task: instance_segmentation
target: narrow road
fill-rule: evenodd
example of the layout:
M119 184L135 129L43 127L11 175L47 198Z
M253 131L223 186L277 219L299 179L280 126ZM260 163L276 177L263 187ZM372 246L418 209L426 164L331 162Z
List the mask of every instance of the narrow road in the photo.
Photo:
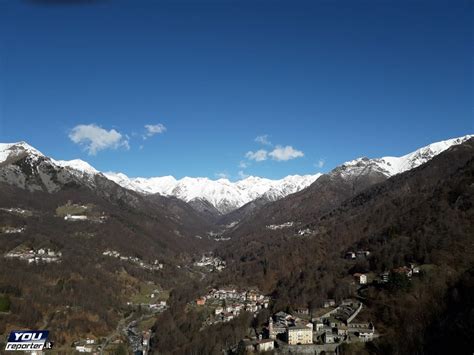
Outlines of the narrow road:
M127 323L134 315L133 311L129 316L120 320L117 326L115 331L110 334L106 339L102 346L100 353L100 355L104 355L105 354L104 352L105 348L109 345L110 341L116 336L120 334L124 323Z

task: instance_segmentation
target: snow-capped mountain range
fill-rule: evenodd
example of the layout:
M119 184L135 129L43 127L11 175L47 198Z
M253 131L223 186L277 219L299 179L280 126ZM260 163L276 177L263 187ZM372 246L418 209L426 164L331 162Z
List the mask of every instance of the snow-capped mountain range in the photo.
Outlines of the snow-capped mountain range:
M396 175L415 168L425 163L452 146L460 144L474 137L474 135L467 135L462 137L436 142L400 157L394 157L390 156L372 159L365 157L346 162L334 170L340 173L344 176L358 175L369 169L380 173L388 177Z
M232 182L227 179L212 180L207 178L198 177L194 178L186 177L178 180L171 176L147 178L130 178L121 173L102 173L83 160L77 159L68 161L62 160L56 160L46 157L42 153L25 142L7 143L0 144L0 164L11 158L27 155L33 162L41 158L49 160L55 167L68 169L70 173L91 182L96 174L101 174L125 188L145 194L157 194L176 197L187 202L198 200L206 201L212 204L222 215L234 210L253 200L265 196L269 201L273 201L298 191L308 186L322 174L308 175L291 175L279 180L274 180L251 176L236 182Z
M272 201L296 192L308 186L316 180L322 174L308 175L291 175L279 180L274 180L258 177L251 176L236 182L232 182L227 179L212 180L207 178L199 177L195 178L187 177L178 180L171 176L158 177L154 178L130 178L123 174L119 173L105 173L105 176L124 187L144 193L157 193L166 196L174 196L187 202L200 199L211 203L220 213L225 214L230 212L242 206L247 203L263 196Z
M222 214L228 213L258 198L264 197L270 201L276 200L306 188L319 178L322 174L308 175L291 175L279 180L274 180L251 176L236 182L232 182L227 179L212 180L207 178L197 177L185 177L178 180L171 176L144 178L130 178L124 174L110 172L104 173L100 172L84 161L78 159L67 161L50 159L52 164L60 168L68 169L71 173L83 178L90 179L97 174L101 174L111 180L125 188L145 194L157 194L176 197L187 202L195 200L201 200L210 203ZM389 177L414 168L428 161L453 145L460 144L474 137L474 135L465 135L467 136L447 140L431 144L401 157L386 157L375 159L361 158L344 163L332 171L348 177L363 174L366 170L375 171ZM17 143L0 143L0 165L12 158L27 154L32 161L42 158L49 159L36 149L24 142Z

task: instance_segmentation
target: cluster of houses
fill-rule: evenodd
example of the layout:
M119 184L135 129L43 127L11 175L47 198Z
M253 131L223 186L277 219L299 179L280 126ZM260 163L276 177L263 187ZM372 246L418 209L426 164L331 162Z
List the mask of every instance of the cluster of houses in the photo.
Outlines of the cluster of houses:
M19 208L0 208L0 210L8 212L13 214L22 215L30 215L31 213L30 211Z
M163 311L167 309L167 303L165 300L161 300L156 303L153 303L153 301L149 303L142 303L136 304L131 302L127 302L127 306L136 307L141 307L141 309L147 309L151 312L154 313L158 313Z
M381 283L385 283L389 282L390 279L390 275L397 274L405 275L406 277L410 279L414 276L416 276L420 274L420 267L417 265L412 263L407 266L404 266L392 269L390 272L386 271L380 274L380 281Z
M306 229L301 229L297 231L297 235L300 236L304 237L307 236L312 235L313 231L309 228L304 228Z
M388 283L391 275L398 274L404 275L410 279L414 276L419 275L420 271L420 267L414 264L410 264L409 266L404 266L392 269L391 271L386 271L380 274L378 281L376 278L375 282L384 283ZM367 274L361 273L355 273L351 276L353 276L357 284L364 285L368 284L368 278Z
M271 224L273 225L267 225L266 228L272 230L277 230L281 229L288 228L292 227L294 224L294 222L288 222L281 224L277 225Z
M324 349L329 350L324 346L336 346L344 342L351 341L365 342L373 339L375 332L373 324L366 321L358 321L357 319L362 309L362 303L352 300L346 300L336 306L335 300L328 300L327 304L330 309L318 317L311 318L307 308L296 310L295 315L280 311L269 318L268 325L258 336L252 339L247 338L240 341L238 350L245 353L272 351L277 343L280 348L288 347L289 353L298 352L303 345L308 351L318 353Z
M225 269L226 265L225 261L217 257L203 255L201 259L201 260L196 262L195 265L199 267L203 267L209 269L209 271L213 272L214 271L219 271L219 272Z
M223 232L219 232L211 231L207 233L207 237L214 240L215 241L219 242L222 241L229 241L230 239L230 237L225 237Z
M349 251L345 254L345 258L351 260L359 259L363 259L367 258L370 254L370 251L366 250L359 250L357 251Z
M6 226L1 228L0 227L0 231L5 234L16 234L23 233L26 229L26 227L12 227Z
M286 342L290 345L298 345L313 344L313 324L310 322L281 311L270 317L267 330L268 338L274 340L279 339Z
M213 289L206 295L197 299L195 304L198 306L206 306L212 309L213 313L209 319L205 322L209 325L217 323L230 321L239 315L243 311L254 313L258 313L263 308L268 308L270 299L262 294L255 290L238 290L234 288L223 288L221 289Z
M132 263L144 269L154 271L163 269L163 264L158 261L159 260L154 260L151 264L145 262L137 257L127 256L122 255L117 251L111 250L107 250L102 253L102 255L116 258L121 260L124 261Z
M295 223L291 221L280 224L275 224L267 225L266 228L270 230L279 230L294 227ZM314 231L309 228L304 228L296 231L295 234L296 236L303 237L307 236L312 235Z
M337 343L345 341L350 337L354 340L362 341L365 342L373 339L375 333L375 329L372 323L368 321L359 321L357 318L363 307L362 303L351 300L345 300L335 308L318 317L311 319L314 325L315 337L325 344Z
M133 354L140 354L145 355L149 354L151 334L152 334L151 330L139 330L137 321L132 321L124 331Z
M323 308L328 308L337 306L336 305L336 301L333 299L327 299L329 300L325 300L322 305Z
M83 353L91 353L96 350L98 350L98 347L96 343L96 340L94 339L87 338L87 339L75 341L73 344L74 349L75 347L76 352Z
M26 249L18 248L5 254L5 258L11 258L23 260L28 262L29 264L34 263L52 263L61 261L62 253L59 251L55 251L51 249L47 249L41 248L36 250L34 249Z
M378 278L375 278L374 282L379 283L388 283L390 279L391 275L398 274L404 275L410 279L415 276L420 274L420 267L415 264L411 263L411 264L395 268L389 271L385 271L380 274ZM370 251L366 250L359 250L355 251L347 251L345 255L345 259L352 260L362 259L366 259L371 255ZM363 273L355 273L352 275L358 285L365 285L369 282L367 274Z

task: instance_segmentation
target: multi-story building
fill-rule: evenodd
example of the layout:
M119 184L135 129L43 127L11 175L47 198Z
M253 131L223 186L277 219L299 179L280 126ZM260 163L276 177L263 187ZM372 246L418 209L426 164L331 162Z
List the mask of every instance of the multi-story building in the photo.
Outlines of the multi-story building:
M313 344L313 327L311 323L306 324L308 325L299 325L291 326L287 328L287 341L289 345L308 344Z

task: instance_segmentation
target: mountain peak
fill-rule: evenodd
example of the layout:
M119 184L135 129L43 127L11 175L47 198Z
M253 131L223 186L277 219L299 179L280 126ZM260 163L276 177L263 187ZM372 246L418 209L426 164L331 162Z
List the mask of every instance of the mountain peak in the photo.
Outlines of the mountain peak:
M359 174L368 169L375 171L389 177L399 174L417 167L427 162L437 155L448 149L454 145L460 144L474 137L474 135L466 135L466 136L445 140L438 142L432 143L400 157L386 156L386 157L371 159L364 157L358 158L344 163L333 171L336 173L341 172L343 176L350 176Z
M14 157L20 156L22 154L27 154L32 156L36 158L45 156L38 150L28 144L24 140L19 142L11 143L0 143L0 163L3 162L9 158Z

